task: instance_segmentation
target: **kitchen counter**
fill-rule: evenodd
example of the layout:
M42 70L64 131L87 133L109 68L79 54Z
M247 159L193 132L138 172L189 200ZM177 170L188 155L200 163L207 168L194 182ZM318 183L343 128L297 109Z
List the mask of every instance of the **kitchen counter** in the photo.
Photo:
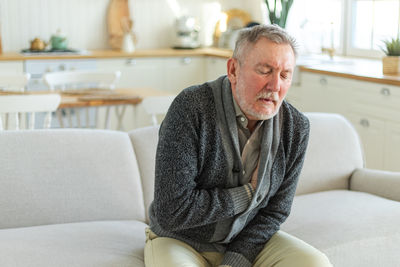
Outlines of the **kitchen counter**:
M87 53L75 54L67 54L63 55L57 54L46 54L30 55L26 55L16 52L9 52L0 54L0 61L27 60L34 60L57 59L74 59L107 58L129 58L152 57L165 57L188 56L213 56L217 57L228 58L232 55L232 51L228 49L210 48L186 49L179 49L165 48L163 49L159 49L137 50L133 53L125 53L120 51L114 50L97 50L87 51Z
M358 58L336 57L332 59L324 55L316 56L301 56L298 60L297 64L300 71L316 73L378 83L394 85L400 86L400 75L383 75L382 70L382 64L380 59L364 59ZM164 48L162 49L157 49L137 50L133 53L126 53L114 50L93 50L83 54L51 55L26 55L16 52L8 52L0 55L0 61L17 61L34 60L57 59L86 59L109 58L132 58L155 57L173 57L210 56L224 58L228 58L232 55L232 51L228 49L212 48L186 49L180 49Z
M382 61L378 59L351 58L347 57L335 57L331 59L325 56L319 56L300 57L298 61L299 70L302 71L321 74L353 79L370 82L400 86L400 75L384 75L382 71Z

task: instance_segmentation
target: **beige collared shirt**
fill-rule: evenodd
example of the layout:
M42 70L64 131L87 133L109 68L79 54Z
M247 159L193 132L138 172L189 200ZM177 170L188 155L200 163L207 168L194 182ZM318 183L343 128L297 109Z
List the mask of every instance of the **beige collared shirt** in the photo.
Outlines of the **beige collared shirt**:
M255 130L251 133L247 126L248 126L248 120L240 108L236 101L232 95L236 117L237 124L238 128L239 146L240 146L241 158L243 166L243 175L244 179L241 184L249 183L251 179L252 175L256 168L258 163L260 152L261 147L260 146L262 138L263 121L258 121Z

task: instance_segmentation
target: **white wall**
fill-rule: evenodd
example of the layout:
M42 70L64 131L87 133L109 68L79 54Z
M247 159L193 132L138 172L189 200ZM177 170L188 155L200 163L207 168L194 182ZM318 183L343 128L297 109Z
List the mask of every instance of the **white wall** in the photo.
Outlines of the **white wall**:
M30 41L36 37L47 40L59 29L68 37L69 47L79 49L109 49L108 43L106 14L109 0L0 0L0 13L1 35L3 46L3 51L19 51L25 48L29 48ZM137 48L160 48L173 46L175 16L186 14L191 15L197 18L202 29L200 38L202 45L210 45L212 41L212 35L217 17L221 9L240 8L250 13L255 20L262 20L264 16L260 8L261 0L135 0L129 0L131 17L134 21L134 30L137 35L138 41Z

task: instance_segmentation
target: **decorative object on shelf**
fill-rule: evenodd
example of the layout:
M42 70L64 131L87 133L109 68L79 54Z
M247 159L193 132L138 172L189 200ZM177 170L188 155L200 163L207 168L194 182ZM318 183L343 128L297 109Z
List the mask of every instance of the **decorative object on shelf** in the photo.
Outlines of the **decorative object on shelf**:
M198 38L199 36L199 30L200 30L195 18L191 16L182 16L178 18L177 18L175 22L176 35L174 48L177 49L192 49L197 48L200 46Z
M127 17L123 17L121 22L124 34L123 37L121 51L125 52L126 53L132 53L135 51L136 37L133 31L132 32L133 25L133 21Z
M50 39L51 49L54 50L66 50L68 45L68 41L66 37L63 35L62 34L60 29L58 29L56 34L52 35Z
M279 9L277 5L277 1L275 0L273 2L273 6L268 2L272 2L273 1L265 0L266 5L268 10L268 16L270 20L271 24L276 24L283 28L285 28L288 15L288 14L293 3L293 0L281 0L280 2L281 8Z
M235 40L234 39L237 35L237 31L246 26L252 21L250 14L243 10L239 9L231 9L221 13L221 17L216 24L214 32L214 45L218 47L225 48L231 48L232 44Z
M387 40L383 41L385 45L386 46L382 48L383 52L387 55L382 59L383 73L384 74L391 74L393 75L400 74L400 39L398 36L396 39L394 38Z
M122 49L123 42L124 36L124 29L126 21L131 21L130 17L129 6L128 0L110 0L108 8L107 20L109 39L109 43L112 49Z

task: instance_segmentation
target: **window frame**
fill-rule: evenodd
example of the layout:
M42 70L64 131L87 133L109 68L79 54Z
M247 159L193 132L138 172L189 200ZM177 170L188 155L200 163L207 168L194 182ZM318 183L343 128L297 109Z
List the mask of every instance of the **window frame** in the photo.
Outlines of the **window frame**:
M343 39L342 41L344 45L345 49L343 55L348 56L352 56L370 58L380 58L385 55L382 50L368 49L363 49L352 46L352 38L354 30L353 20L352 20L354 11L355 12L353 3L354 3L358 0L346 0L345 6L343 7L345 11L344 10L345 22L345 33L342 37ZM398 35L400 30L400 20L399 18L398 31ZM400 19L400 8L399 11L398 9Z

